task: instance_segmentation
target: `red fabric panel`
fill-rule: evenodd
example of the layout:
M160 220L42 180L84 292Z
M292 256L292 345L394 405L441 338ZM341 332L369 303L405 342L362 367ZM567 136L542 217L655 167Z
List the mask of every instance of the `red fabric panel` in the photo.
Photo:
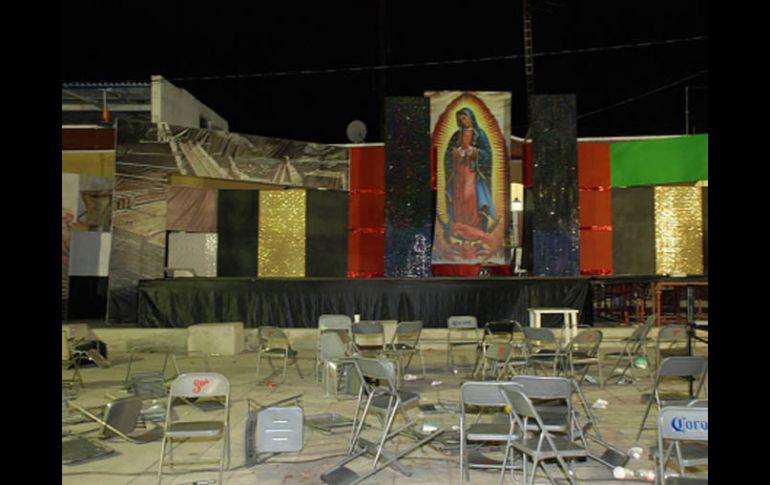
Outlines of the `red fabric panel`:
M384 263L385 241L384 233L350 232L348 239L348 277L363 277L384 276Z
M470 277L469 276L475 277L479 276L482 264L469 265L441 264L432 265L432 276ZM511 269L510 265L486 265L487 269L490 275L495 276L511 276Z
M579 223L581 227L590 226L612 226L611 191L592 191L580 190L578 194L579 196Z
M531 142L524 144L523 154L522 175L524 187L531 187L533 182L533 166L532 147L532 143Z
M384 209L385 197L384 193L380 194L374 193L351 193L349 196L349 229L368 228L384 228L385 213Z
M350 149L350 184L348 226L349 230L348 241L348 267L347 276L353 278L378 277L384 276L384 263L385 241L384 231L385 213L384 207L385 197L385 160L384 145L375 147L354 147Z
M580 237L580 266L581 274L588 275L606 275L613 274L612 257L612 225L610 155L610 145L605 143L578 143L578 170Z
M354 147L350 149L350 190L363 189L374 189L385 190L385 169L384 165L385 161L384 145L374 147Z
M579 188L587 188L608 187L611 185L610 167L610 145L603 143L578 143L578 184Z
M580 230L580 268L581 274L588 275L606 275L613 274L612 235L612 231L586 230Z
M106 150L115 148L115 129L87 128L62 128L62 150Z

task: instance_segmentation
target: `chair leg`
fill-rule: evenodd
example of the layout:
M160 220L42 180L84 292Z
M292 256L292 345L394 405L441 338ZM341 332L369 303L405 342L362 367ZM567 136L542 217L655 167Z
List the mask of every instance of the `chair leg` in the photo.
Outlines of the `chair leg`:
M165 451L167 439L165 436L162 439L161 451L160 456L158 474L158 485L161 485L162 479L162 473L164 464L165 456Z
M644 426L648 417L653 401L655 398L654 394L654 390L653 390L646 407L643 418L636 436L635 441L638 442L644 429Z

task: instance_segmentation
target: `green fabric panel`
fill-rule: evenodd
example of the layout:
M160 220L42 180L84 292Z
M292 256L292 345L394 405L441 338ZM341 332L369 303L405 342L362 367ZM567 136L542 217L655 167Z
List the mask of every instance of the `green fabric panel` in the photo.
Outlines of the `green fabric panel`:
M615 187L664 184L708 180L708 134L702 134L665 139L612 143L611 148L611 185Z

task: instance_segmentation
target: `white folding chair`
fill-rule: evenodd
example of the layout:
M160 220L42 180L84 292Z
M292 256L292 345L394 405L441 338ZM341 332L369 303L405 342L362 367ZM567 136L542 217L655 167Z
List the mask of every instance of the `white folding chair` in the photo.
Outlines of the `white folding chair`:
M169 393L158 473L158 485L161 484L164 467L167 463L172 466L180 464L193 465L208 463L219 463L219 478L217 483L221 485L226 455L229 468L230 454L229 416L230 410L230 384L226 377L218 373L187 373L177 377L172 384ZM224 439L220 459L216 461L175 462L173 457L174 449L173 442L187 440L191 438L217 440ZM220 419L214 420L178 420L174 411L175 401L180 398L186 402L195 398L196 402L203 400L211 400L224 401ZM167 443L170 457L166 457Z
M658 477L662 485L700 485L709 483L707 478L686 477L686 468L708 464L708 407L686 406L669 406L661 410L658 419L658 439L657 449L652 450L656 460ZM672 458L678 463L681 476L666 478L666 466Z

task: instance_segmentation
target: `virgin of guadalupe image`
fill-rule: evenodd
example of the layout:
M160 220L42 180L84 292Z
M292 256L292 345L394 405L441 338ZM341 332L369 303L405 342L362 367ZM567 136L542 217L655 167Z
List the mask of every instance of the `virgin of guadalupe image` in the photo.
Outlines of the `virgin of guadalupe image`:
M446 240L457 239L461 240L456 242L482 242L488 245L492 244L492 233L499 223L490 188L492 169L492 151L488 137L484 130L480 128L473 111L466 107L459 110L455 113L458 130L451 136L444 158L444 168L446 176L445 192L448 218L444 233Z

